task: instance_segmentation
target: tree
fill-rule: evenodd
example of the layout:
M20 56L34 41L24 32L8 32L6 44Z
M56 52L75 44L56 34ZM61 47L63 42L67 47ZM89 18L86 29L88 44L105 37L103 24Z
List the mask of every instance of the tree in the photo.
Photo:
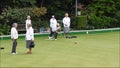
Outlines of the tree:
M115 22L115 18L118 17L120 17L116 15L116 12L120 13L118 12L119 10L117 6L119 6L115 4L117 3L118 5L120 2L119 0L92 0L94 1L90 4L88 6L90 18L90 25L94 26L96 28L103 28L114 27L116 26L111 25L114 21L114 25L115 24L118 24L116 20L116 23Z

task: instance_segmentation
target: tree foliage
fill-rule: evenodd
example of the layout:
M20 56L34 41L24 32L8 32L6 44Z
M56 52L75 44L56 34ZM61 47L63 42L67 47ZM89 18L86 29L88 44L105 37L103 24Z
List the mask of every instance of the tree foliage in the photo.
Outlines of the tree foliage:
M10 29L11 24L14 22L21 23L25 23L26 16L29 15L30 15L33 23L34 23L33 25L37 27L38 30L41 27L49 27L48 24L49 24L49 20L51 17L51 15L55 15L56 19L58 20L62 20L62 17L63 19L65 13L68 12L70 17L71 17L72 28L75 28L75 26L78 26L75 20L76 19L75 14L75 0L0 0L0 30L2 34L9 34L9 30L5 30L8 29ZM103 28L116 27L120 27L120 5L120 0L77 0L79 5L80 4L83 6L79 6L78 11L79 9L82 13L82 16L87 16L87 24L86 29L87 27L98 28ZM85 23L80 23L78 24L82 25ZM8 32L5 32L6 31Z
M113 27L117 27L110 24L114 24L118 25L120 20L119 18L118 20L119 16L117 16L116 11L119 15L119 9L118 8L120 8L120 7L118 7L117 3L118 4L120 4L120 1L118 0L93 0L93 2L92 3L88 5L88 13L90 17L89 20L90 18L90 25L94 26L96 28L104 28Z

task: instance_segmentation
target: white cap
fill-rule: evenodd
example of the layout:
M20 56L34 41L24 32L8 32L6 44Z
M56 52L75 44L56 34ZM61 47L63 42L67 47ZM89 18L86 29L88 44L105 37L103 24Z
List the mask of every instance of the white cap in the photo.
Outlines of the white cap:
M53 18L56 16L52 15L52 19Z

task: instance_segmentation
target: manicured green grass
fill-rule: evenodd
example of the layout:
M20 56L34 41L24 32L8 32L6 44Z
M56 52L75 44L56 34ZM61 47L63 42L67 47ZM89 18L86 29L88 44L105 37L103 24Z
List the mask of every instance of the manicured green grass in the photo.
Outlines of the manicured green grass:
M119 36L120 38L119 32L109 32L105 33L89 34L79 34L75 35L79 38L70 39L66 39L62 37L64 36L59 36L58 40L57 41L53 40L47 40L46 41L47 37L35 37L35 44L36 44L34 49L33 50L33 54L26 54L27 50L25 47L25 42L24 38L22 38L18 39L18 43L17 50L18 54L14 55L11 54L11 47L12 43L11 40L0 40L0 45L5 48L4 50L0 50L0 66L3 67L119 67L119 53L120 55L119 49L120 51ZM77 42L77 44L73 43L76 42Z

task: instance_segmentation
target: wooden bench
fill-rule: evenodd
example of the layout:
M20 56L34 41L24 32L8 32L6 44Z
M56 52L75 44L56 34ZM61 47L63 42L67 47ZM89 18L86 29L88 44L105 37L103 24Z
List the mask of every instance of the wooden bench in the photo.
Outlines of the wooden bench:
M26 33L26 31L25 24L18 24L17 31L18 29L18 33Z
M23 34L26 33L26 28L25 24L18 24L18 25L17 29L19 34ZM34 28L34 32L37 32L37 30L38 29Z

